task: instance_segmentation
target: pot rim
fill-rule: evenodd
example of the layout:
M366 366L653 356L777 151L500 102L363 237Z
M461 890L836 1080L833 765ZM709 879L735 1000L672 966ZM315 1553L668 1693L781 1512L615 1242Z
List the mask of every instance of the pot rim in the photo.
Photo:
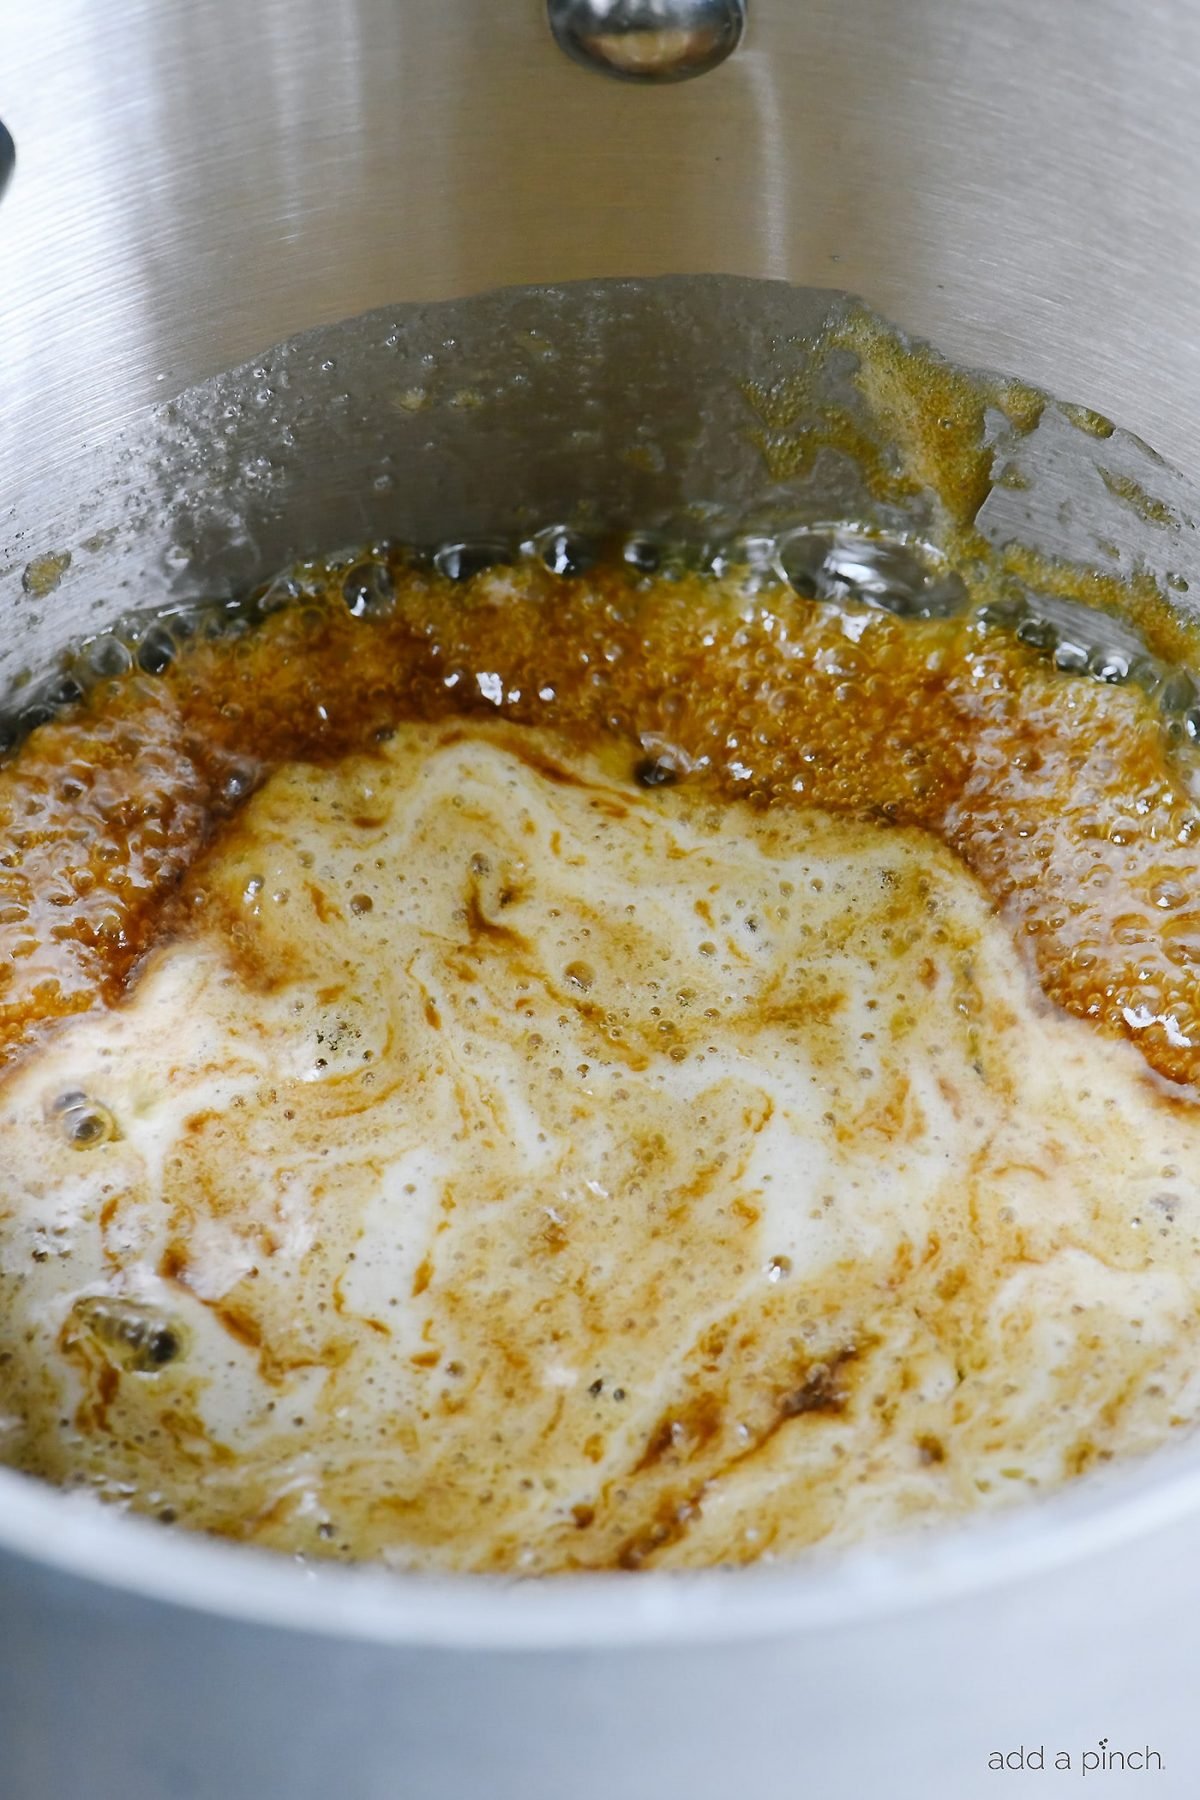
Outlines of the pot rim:
M598 1572L528 1579L505 1576L418 1574L369 1565L314 1564L114 1511L90 1495L58 1491L25 1474L0 1468L0 1549L51 1571L141 1598L248 1624L403 1647L527 1652L710 1643L817 1632L926 1608L1056 1570L1164 1529L1200 1511L1200 1446L1192 1443L996 1514L836 1551L815 1548L793 1562L694 1571Z

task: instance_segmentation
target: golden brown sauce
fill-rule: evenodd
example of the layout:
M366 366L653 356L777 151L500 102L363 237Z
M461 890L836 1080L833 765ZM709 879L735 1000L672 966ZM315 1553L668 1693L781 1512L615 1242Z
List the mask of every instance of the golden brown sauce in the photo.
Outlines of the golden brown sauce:
M424 1567L537 1571L746 1562L996 1505L1161 1443L1200 1417L1195 1337L1200 1297L1200 826L1195 763L1145 691L1066 673L975 606L1015 580L1134 619L1153 653L1187 665L1197 647L1147 578L1122 583L985 546L974 523L993 476L983 428L989 406L1028 431L1044 402L1018 383L979 384L851 319L825 347L862 356L859 383L890 437L881 449L853 412L821 414L803 378L746 393L769 472L802 474L829 445L853 456L880 503L936 493L943 547L978 589L957 617L925 620L799 598L782 581L602 568L561 578L529 559L457 583L387 551L363 556L367 617L346 605L346 564L307 573L305 594L245 635L187 639L164 672L106 679L0 767L0 1461L166 1519L287 1550Z
M1169 744L1156 709L1135 687L1111 688L1059 673L1007 631L969 614L950 620L903 620L871 611L807 604L781 588L748 601L737 585L699 577L641 582L618 570L567 580L529 564L455 584L428 572L398 570L394 610L369 622L351 617L334 585L322 600L273 615L250 637L190 645L162 677L126 677L102 686L70 717L42 726L0 776L0 923L7 955L0 977L0 1054L10 1055L47 1023L118 995L144 952L187 903L179 883L221 822L270 770L293 760L335 761L403 721L479 714L550 727L586 745L603 736L628 746L629 770L657 744L695 787L758 807L818 807L841 816L921 827L945 843L983 885L1030 954L1046 995L1068 1011L1134 1040L1152 1067L1173 1083L1194 1084L1200 1071L1200 912L1194 899L1200 825L1186 766Z
M1164 1100L1135 1050L1046 1005L1021 951L958 859L921 829L722 797L662 748L516 725L492 716L401 725L369 751L279 767L183 882L176 935L147 957L126 1000L64 1022L0 1083L0 1454L17 1467L189 1525L281 1549L431 1568L544 1571L748 1561L996 1505L1158 1443L1196 1419L1200 1256L1200 1110Z

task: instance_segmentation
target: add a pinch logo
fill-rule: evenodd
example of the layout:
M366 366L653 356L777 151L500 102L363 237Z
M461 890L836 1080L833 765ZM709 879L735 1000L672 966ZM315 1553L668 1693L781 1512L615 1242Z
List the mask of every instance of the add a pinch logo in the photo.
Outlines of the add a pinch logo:
M1108 1738L1101 1738L1096 1747L1074 1752L1062 1749L1047 1752L1045 1745L1029 1746L1022 1745L1010 1750L995 1750L989 1754L988 1768L997 1771L1043 1771L1047 1769L1076 1772L1082 1776L1119 1771L1143 1772L1164 1770L1165 1766L1162 1756L1156 1749L1146 1746L1124 1750L1112 1747Z
M994 1750L989 1757L989 1768L995 1770L1007 1770L1020 1771L1046 1768L1044 1746L1028 1747L1021 1745L1015 1749L1007 1751Z

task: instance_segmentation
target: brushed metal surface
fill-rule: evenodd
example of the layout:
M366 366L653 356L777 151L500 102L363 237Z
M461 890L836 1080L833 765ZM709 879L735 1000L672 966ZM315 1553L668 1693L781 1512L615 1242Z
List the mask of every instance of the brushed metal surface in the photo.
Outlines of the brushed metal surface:
M862 308L832 291L732 276L666 276L493 290L452 302L400 303L305 333L136 416L46 478L15 477L0 499L0 730L39 696L15 678L49 672L66 643L111 628L119 614L240 596L290 562L384 537L426 546L462 540L508 544L551 524L607 536L635 526L710 547L739 532L773 532L816 519L867 519L882 530L937 536L935 496L919 486L905 503L880 504L851 454L831 448L794 466L763 455L761 394L789 387L807 397L774 448L819 428L822 408L854 417L861 439L889 453L889 424L851 379L848 358L821 354L822 340ZM977 523L990 542L1019 541L1041 555L1125 575L1146 569L1172 590L1175 606L1194 611L1200 589L1200 491L1124 431L1098 439L1051 403L1032 430L1017 430L996 412L988 432L994 468L1007 470L981 507ZM25 572L56 566L52 596ZM1140 510L1121 493L1148 496Z
M1158 1749L1165 1771L1098 1779L1097 1793L1149 1792L1160 1800L1195 1800L1198 1743L1190 1690L1197 1640L1189 1581L1196 1567L1193 1530L1177 1524L1120 1553L919 1613L742 1643L510 1653L330 1641L182 1611L0 1562L6 1636L21 1650L0 1657L4 1800L330 1800L734 1800L984 1800L995 1791L1064 1796L1082 1793L1078 1753L1098 1743ZM991 1750L1046 1745L1047 1772L1023 1777L988 1771ZM1072 1772L1053 1773L1055 1748L1072 1752Z
M1200 335L1190 327L1200 280L1200 145L1191 101L1200 60L1200 11L1186 0L1103 0L1086 7L1002 0L758 0L743 50L705 79L654 90L597 80L565 61L547 30L543 0L125 0L101 8L86 0L0 0L0 109L18 144L21 166L0 211L5 390L0 429L0 490L22 471L39 480L129 413L304 328L400 299L443 297L503 283L694 271L756 274L851 290L962 361L1009 369L1109 413L1184 467L1195 458L1200 420Z

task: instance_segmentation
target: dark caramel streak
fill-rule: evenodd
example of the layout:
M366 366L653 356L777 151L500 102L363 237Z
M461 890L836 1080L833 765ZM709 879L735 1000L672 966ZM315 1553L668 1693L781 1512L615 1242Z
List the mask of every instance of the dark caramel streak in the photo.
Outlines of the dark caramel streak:
M814 1363L798 1386L785 1393L779 1403L779 1415L775 1427L760 1441L765 1443L781 1425L790 1419L808 1414L836 1415L844 1411L848 1401L848 1392L842 1373L860 1354L856 1346L840 1349L828 1362Z
M323 925L342 916L339 908L330 900L328 895L316 883L308 882L306 886L313 908L319 922Z
M485 911L477 880L473 878L468 883L464 905L464 919L470 944L474 946L486 943L509 950L513 949L522 950L528 947L525 939L513 928L490 918Z
M705 1494L756 1458L791 1421L810 1416L837 1417L846 1410L851 1396L845 1373L863 1354L859 1345L845 1345L825 1360L810 1362L794 1384L776 1391L768 1418L756 1428L743 1427L749 1440L734 1453L718 1460L683 1492L673 1490L655 1499L650 1518L627 1535L615 1549L613 1565L630 1571L643 1568L655 1555L678 1543L702 1513ZM700 1461L710 1446L718 1447L729 1429L728 1403L715 1393L705 1392L663 1416L623 1485L631 1488L638 1477L662 1464L681 1469ZM595 1523L596 1509L590 1507L589 1527Z
M231 1305L214 1305L210 1309L231 1337L248 1348L259 1350L263 1347L263 1334L260 1322L246 1309Z
M618 1547L613 1565L631 1573L644 1568L653 1556L680 1542L700 1512L699 1494L688 1497L665 1496L657 1505L652 1519L632 1534Z
M644 1451L631 1472L634 1477L668 1457L678 1460L690 1460L720 1433L723 1422L723 1408L720 1399L712 1393L704 1393L664 1416L651 1435Z

